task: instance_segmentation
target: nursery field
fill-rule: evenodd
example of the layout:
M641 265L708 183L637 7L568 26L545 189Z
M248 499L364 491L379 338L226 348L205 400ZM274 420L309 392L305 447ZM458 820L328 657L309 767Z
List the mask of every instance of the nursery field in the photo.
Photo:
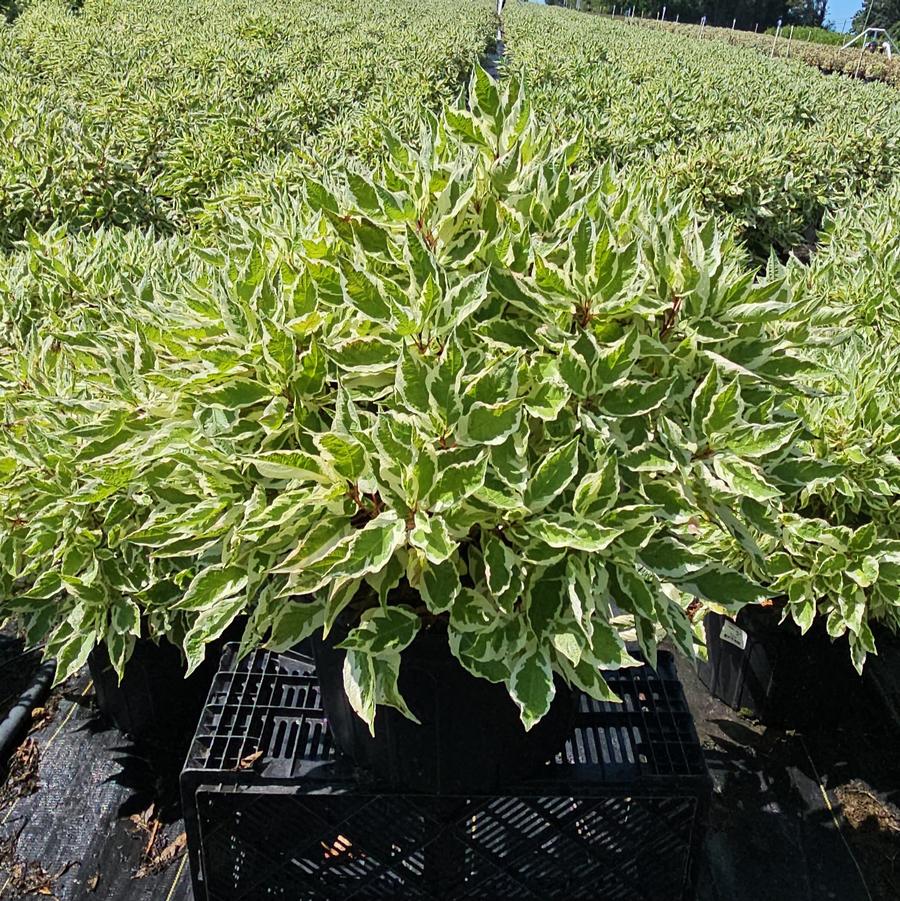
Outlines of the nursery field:
M805 868L776 899L876 897L839 826L835 785L876 803L877 841L859 829L879 885L894 886L897 821L882 792L889 767L856 771L857 760L882 759L890 715L873 725L861 674L880 650L900 658L900 93L751 47L514 0L16 0L0 26L0 626L14 655L39 647L58 664L56 692L13 760L28 770L0 793L0 897L188 898L187 843L176 801L126 810L130 775L113 789L117 735L104 734L89 703L141 744L113 702L136 682L185 748L164 748L180 767L225 641L238 641L244 661L310 647L292 694L341 750L417 735L382 758L406 763L434 719L418 722L428 679L473 690L472 702L426 700L440 708L444 743L472 728L487 763L469 762L489 793L547 766L569 734L576 701L619 714L616 670L649 674L661 644L680 655L687 702L670 674L679 737L703 786L686 807L699 820L720 749L706 899L757 891L753 854L791 871L797 837ZM794 699L809 709L825 668L854 705L855 719L838 710L843 694L799 730L767 733L743 713L723 713L692 668L714 645L706 626L749 611L800 650ZM234 783L257 778L266 760L263 724L249 746L242 714L220 714ZM334 844L310 840L316 867L344 866L355 897L372 862L341 820ZM411 843L378 833L390 867L414 881L435 865ZM614 792L606 830L624 856L643 818L619 803L631 790ZM610 865L604 843L590 864L631 879L665 866ZM589 820L571 819L569 850L599 841ZM688 824L673 879L696 875ZM83 819L76 853L60 791ZM678 783L682 770L666 727L656 728ZM104 785L88 812L79 779ZM885 707L900 710L900 687L887 685ZM244 859L224 862L223 878L236 878Z
M857 78L881 81L900 88L900 61L895 55L891 60L880 52L861 52L859 43L846 50L841 48L853 35L842 35L820 29L797 28L791 40L789 25L780 31L776 42L774 27L764 34L713 27L684 24L647 22L649 26L691 35L695 39L725 41L731 44L754 48L761 54L802 61L827 73L838 73ZM805 37L808 30L814 32L810 40Z
M456 95L477 56L497 31L492 4L486 0L418 0L400 5L384 0L340 1L323 8L316 2L217 0L145 2L141 0L92 0L79 6L43 1L26 4L12 24L0 30L0 247L7 248L30 228L42 231L55 221L73 229L102 225L153 227L161 233L179 229L213 192L260 161L289 154L326 163L348 153L368 160L378 153L379 127L389 125L405 138L417 132L418 113Z
M549 269L521 291L554 296L548 315L572 292L564 272L565 201L586 190L617 224L603 242L621 242L617 291L648 291L664 337L679 314L670 294L718 279L718 325L701 325L697 340L717 349L723 392L761 365L766 375L728 410L745 429L802 412L810 428L762 445L735 469L689 456L684 467L686 512L702 482L710 530L696 544L788 598L794 618L806 628L819 610L834 635L849 634L857 666L874 647L869 619L896 626L900 577L897 365L899 108L893 88L825 76L801 64L760 58L754 51L529 4L509 4L501 17L507 50L501 81L518 86L504 126L497 95L478 80L472 115L456 106L480 54L493 45L498 17L482 0L416 0L400 9L383 0L330 4L326 13L313 3L88 1L80 8L42 0L27 5L0 34L0 151L2 381L6 426L0 434L5 519L0 528L4 593L41 572L41 585L10 605L28 618L32 639L49 633L69 672L104 635L115 658L124 662L145 609L161 633L187 631L194 657L242 611L257 611L249 641L283 622L241 582L221 587L230 602L212 613L203 602L162 604L262 529L274 566L288 536L265 518L245 462L299 442L305 453L334 453L291 430L325 429L330 407L309 400L342 371L367 405L380 402L395 343L413 326L419 300L399 301L432 266L389 275L413 235L447 272L430 278L456 297L459 266L490 266L494 274L479 290L510 292L526 260L546 251ZM634 504L665 533L668 516L652 485L676 464L634 458ZM631 548L643 629L657 616L691 648L677 585L656 613L643 588L646 572ZM312 290L326 311L342 295L359 311L342 323L308 305ZM472 197L483 190L510 192L511 220ZM148 568L144 586L121 592L124 561ZM692 250L676 235L696 216L711 222ZM113 517L116 538L97 558L92 530ZM328 259L342 246L354 247L353 279ZM502 472L482 501L495 504L517 482ZM396 295L387 308L363 297L375 283ZM532 216L541 245L523 244L522 215ZM556 417L576 383L563 381L565 390L541 416ZM752 316L743 294L751 289L771 298ZM58 464L49 482L33 478L48 453ZM637 389L660 374L653 368L622 383ZM266 479L306 471L259 465ZM237 468L230 474L212 461L235 453ZM536 177L532 207L515 198ZM133 457L153 434L156 457ZM665 566L649 582L651 596L667 581ZM503 396L527 383L520 377L495 389ZM488 165L476 188L458 184ZM494 146L485 163L460 161ZM519 344L509 336L490 345L508 351ZM801 393L774 401L788 383Z
M527 73L534 109L565 139L581 133L586 158L598 161L610 159L628 168L637 168L691 194L720 221L732 221L756 252L765 257L771 247L782 252L801 245L816 233L825 211L838 208L871 189L883 187L895 178L900 160L900 106L897 91L883 84L858 84L846 78L825 77L801 63L769 59L749 49L643 26L527 4L511 4L504 13L504 30L514 69Z

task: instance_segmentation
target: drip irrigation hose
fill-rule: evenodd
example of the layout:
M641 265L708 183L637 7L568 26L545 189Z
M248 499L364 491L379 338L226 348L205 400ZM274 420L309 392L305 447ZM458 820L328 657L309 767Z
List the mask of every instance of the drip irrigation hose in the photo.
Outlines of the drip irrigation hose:
M56 660L51 660L43 663L38 667L30 683L6 716L0 723L0 764L4 764L18 744L26 731L34 708L42 703L49 693L56 673Z

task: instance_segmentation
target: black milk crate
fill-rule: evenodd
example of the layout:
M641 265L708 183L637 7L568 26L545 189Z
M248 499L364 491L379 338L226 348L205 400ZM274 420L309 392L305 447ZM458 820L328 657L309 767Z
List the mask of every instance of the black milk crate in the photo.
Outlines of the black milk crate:
M610 901L674 901L693 897L711 783L671 654L660 652L657 671L647 665L604 674L623 704L600 703L581 695L574 730L564 749L538 776L489 796L441 797L384 791L334 751L322 709L312 660L299 653L255 652L237 663L237 645L228 645L181 777L195 901L229 901L280 898L290 901L336 901L340 899L436 899Z

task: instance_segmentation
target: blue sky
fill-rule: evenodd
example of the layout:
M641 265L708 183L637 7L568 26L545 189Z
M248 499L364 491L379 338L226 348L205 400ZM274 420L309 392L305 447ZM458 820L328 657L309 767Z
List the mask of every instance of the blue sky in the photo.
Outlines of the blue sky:
M834 22L839 29L846 20L850 20L862 6L862 0L829 0L826 18ZM849 30L849 21L847 26Z

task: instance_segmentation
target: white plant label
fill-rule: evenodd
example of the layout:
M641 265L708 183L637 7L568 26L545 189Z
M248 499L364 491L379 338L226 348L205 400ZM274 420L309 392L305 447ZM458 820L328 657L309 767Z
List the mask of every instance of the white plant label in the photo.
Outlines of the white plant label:
M747 633L731 621L726 620L723 625L720 634L721 639L730 643L742 650L746 648L748 637Z

